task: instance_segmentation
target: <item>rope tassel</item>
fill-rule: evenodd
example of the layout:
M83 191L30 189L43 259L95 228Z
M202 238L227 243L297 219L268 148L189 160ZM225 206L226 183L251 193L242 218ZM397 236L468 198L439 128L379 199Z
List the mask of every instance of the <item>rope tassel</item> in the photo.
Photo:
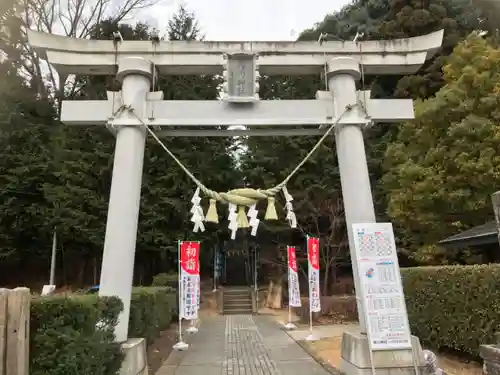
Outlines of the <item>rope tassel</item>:
M205 222L215 223L218 224L219 222L217 210L216 201L215 199L210 199L209 202L209 207L207 213L206 212Z
M248 220L247 217L244 206L239 206L238 210L238 214L237 218L238 228L248 228L249 226Z
M268 197L268 202L264 220L278 220L278 218L276 209L275 204L275 198L273 197Z

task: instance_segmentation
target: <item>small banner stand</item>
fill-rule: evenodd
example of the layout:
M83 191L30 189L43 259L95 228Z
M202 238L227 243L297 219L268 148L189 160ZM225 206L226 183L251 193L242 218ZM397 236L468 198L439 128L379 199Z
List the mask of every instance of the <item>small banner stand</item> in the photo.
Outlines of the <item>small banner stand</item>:
M193 321L197 318L198 314L199 294L199 258L200 242L179 241L178 250L178 255L179 299L179 340L172 348L180 351L188 349L189 345L183 341L182 332L182 319Z
M313 334L313 313L321 311L320 297L319 262L319 239L314 237L307 236L308 269L309 289L309 298L310 332L306 339L308 341L315 341L320 339Z
M55 291L56 287L56 285L43 285L42 292L41 291L41 296L47 296L51 294Z
M295 324L292 323L292 307L301 307L300 290L297 269L296 252L295 247L289 246L287 247L288 269L288 296L289 300L288 307L288 322L283 326L287 330L292 330L296 328Z

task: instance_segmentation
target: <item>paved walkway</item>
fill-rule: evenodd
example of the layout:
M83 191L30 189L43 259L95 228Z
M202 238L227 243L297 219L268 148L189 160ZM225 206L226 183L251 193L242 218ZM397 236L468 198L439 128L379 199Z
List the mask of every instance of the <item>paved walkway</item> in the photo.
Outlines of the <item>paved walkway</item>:
M188 338L190 346L186 352L173 352L155 375L304 375L325 375L330 374L296 343L272 318L265 316L230 315L206 318L202 322L198 333Z

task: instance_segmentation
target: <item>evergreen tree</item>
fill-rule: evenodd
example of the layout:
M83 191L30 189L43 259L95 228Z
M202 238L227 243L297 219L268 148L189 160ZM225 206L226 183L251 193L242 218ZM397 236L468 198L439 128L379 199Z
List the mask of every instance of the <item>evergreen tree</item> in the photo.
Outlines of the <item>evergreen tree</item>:
M461 230L484 223L487 218L492 216L491 194L498 189L500 178L498 172L500 165L500 137L499 116L497 108L499 102L498 89L500 85L500 51L482 38L473 35L456 47L444 69L444 78L446 83L434 97L417 103L415 120L402 125L395 141L388 146L386 153L386 173L384 177L384 190L387 194L389 213L404 237L407 249L415 253L417 259L427 262L468 261L467 257L455 258L454 252L442 253L435 246L438 241Z

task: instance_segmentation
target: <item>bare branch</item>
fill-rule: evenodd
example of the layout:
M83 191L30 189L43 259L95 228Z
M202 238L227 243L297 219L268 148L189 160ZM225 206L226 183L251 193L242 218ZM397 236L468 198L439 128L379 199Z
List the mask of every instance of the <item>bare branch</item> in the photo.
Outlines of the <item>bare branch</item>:
M23 0L24 9L23 20L25 29L31 29L56 34L62 33L67 36L84 38L88 38L94 28L106 19L110 18L115 22L119 22L136 11L149 7L159 2L158 0L121 0L115 11L110 11L111 0ZM35 84L40 93L44 97L54 94L56 98L63 98L67 85L71 86L69 92L75 92L74 82L64 81L57 77L56 72L33 51L28 45L24 44L22 48L22 58L24 67L31 77L31 81ZM42 63L48 65L48 81L42 73L47 70L41 68Z

